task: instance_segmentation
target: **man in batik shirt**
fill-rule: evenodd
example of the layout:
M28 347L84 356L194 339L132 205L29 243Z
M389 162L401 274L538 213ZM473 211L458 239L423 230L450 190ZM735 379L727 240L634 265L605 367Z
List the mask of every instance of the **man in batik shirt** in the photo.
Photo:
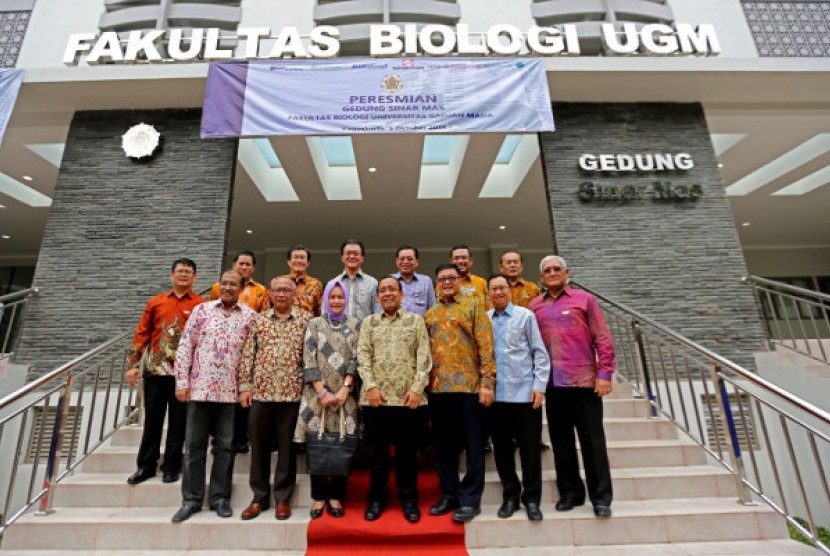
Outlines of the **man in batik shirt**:
M286 258L290 273L283 276L290 278L296 285L293 304L298 307L309 312L314 316L320 316L323 290L323 284L315 278L308 275L307 270L310 264L312 255L309 249L302 245L293 245L287 252Z
M220 299L197 306L188 321L177 350L175 363L176 397L182 402L187 402L187 428L185 438L185 458L182 482L182 505L172 518L173 523L185 521L201 509L205 492L205 473L208 441L212 438L211 454L213 458L208 495L210 509L215 510L218 516L225 518L232 516L230 502L234 457L232 448L234 411L238 400L238 373L244 344L252 325L255 314L251 309L237 302L242 288L242 277L236 270L227 270L220 277Z
M524 268L522 255L517 251L513 250L509 250L502 253L499 260L499 267L500 273L509 281L511 302L516 306L526 308L534 298L541 295L541 288L535 283L527 280L522 276ZM550 445L544 442L540 436L538 441L539 449L544 450L550 449ZM542 416L541 411L537 412L538 417L538 427L541 435L542 425ZM492 308L492 304L488 300L487 309Z
M165 417L167 413L168 423L164 455L161 466L162 481L168 483L178 480L181 468L186 418L186 406L175 398L175 380L173 376L173 362L181 333L194 307L206 300L191 290L196 277L196 264L191 259L181 258L172 263L170 277L173 288L148 300L138 325L130 351L129 369L125 375L131 386L136 387L141 376L140 361L145 356L143 383L144 426L136 463L137 471L126 481L132 485L139 484L154 476L160 455L160 445Z
M434 435L435 462L443 497L430 508L430 515L443 515L454 510L453 521L468 522L480 513L480 501L484 486L484 428L481 407L487 407L493 402L496 373L494 361L492 326L482 303L475 295L461 295L461 274L454 264L442 264L436 268L436 280L440 294L439 302L426 313L425 320L431 341L433 365L428 392L429 405ZM459 480L459 437L467 454L466 472L463 480Z
M292 305L296 287L293 281L285 277L277 277L272 280L270 289L271 307L257 316L245 346L240 378L240 403L251 408L250 418L251 452L250 485L254 499L241 515L242 519L253 519L269 506L272 487L269 479L272 445L272 440L278 452L273 489L273 496L276 504L275 517L281 521L291 517L290 499L296 482L296 451L292 440L298 416L303 387L303 348L307 324L312 317L311 313Z
M397 248L395 263L399 271L391 275L399 279L403 290L403 296L402 307L406 310L417 314L423 317L427 311L436 304L436 297L431 277L416 272L419 265L419 252L416 246L408 245L403 245Z
M547 256L540 263L541 279L547 290L544 295L533 300L529 308L536 316L542 337L550 356L552 373L547 387L546 406L548 425L554 454L559 500L556 505L556 511L568 511L585 503L586 487L579 474L575 432L579 439L587 486L587 493L597 517L606 518L611 517L612 485L603 422L603 409L602 398L612 391L612 378L616 363L614 346L610 331L595 298L585 291L571 288L568 284L570 271L564 259L557 256Z
M370 483L367 507L364 516L367 521L377 520L385 508L387 500L387 485L391 468L390 446L394 446L394 461L398 495L406 520L417 523L421 516L418 506L417 475L417 448L419 439L415 432L424 429L423 422L427 419L425 390L432 365L429 340L422 316L401 309L403 293L400 281L392 275L380 278L377 297L384 312L368 316L362 323L358 347L358 372L363 382L360 395L360 402L365 420L365 439L369 447Z
M256 264L256 258L253 252L248 250L244 250L239 252L234 256L232 268L238 272L243 278L243 283L242 290L239 297L239 302L247 306L256 312L260 312L268 299L268 292L266 287L252 279ZM216 282L211 288L209 299L212 301L220 298L220 285Z
M479 302L486 303L486 280L480 276L474 275L471 271L474 265L474 259L470 247L464 244L460 244L452 247L450 254L450 264L454 264L460 273L459 282L459 291L461 294L474 296ZM437 288L438 293L440 294L440 288Z
M268 304L268 292L266 287L252 279L256 263L256 258L253 252L248 250L239 251L234 257L232 268L238 272L243 278L243 285L239 298L239 302L247 306L257 313L261 312ZM233 447L234 453L245 453L249 452L248 439L248 432L249 410L238 405L235 414ZM219 299L220 293L219 283L212 285L210 296L210 300Z
M509 250L502 253L499 260L499 272L508 280L510 288L511 302L516 306L528 308L530 301L542 293L540 288L536 283L526 280L522 275L524 269L522 255L517 251Z

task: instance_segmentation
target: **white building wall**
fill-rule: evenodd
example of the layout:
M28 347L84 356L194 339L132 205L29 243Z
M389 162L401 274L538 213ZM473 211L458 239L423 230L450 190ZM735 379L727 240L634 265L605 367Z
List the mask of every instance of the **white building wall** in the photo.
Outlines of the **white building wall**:
M269 27L273 30L280 27L289 25L298 27L301 33L307 34L314 25L313 18L314 0L242 0L242 14L241 27Z
M69 36L76 33L97 33L99 20L104 11L104 0L73 0L70 7L65 0L39 0L35 5L18 63L20 68L50 68L63 66L62 60ZM757 52L743 14L739 0L669 0L677 22L714 24L723 50L721 57L757 57ZM314 25L313 17L315 0L242 0L242 27L269 27L273 30L289 25L298 27L301 33L307 33ZM526 29L535 23L531 14L531 0L518 0L510 2L500 2L480 0L459 0L463 24L468 24L471 31L484 31L494 24L507 23Z
M18 68L46 68L63 66L62 58L70 33L97 33L99 20L104 11L103 0L74 0L70 3L65 0L38 0L32 12L28 30L18 60Z
M493 25L498 24L512 24L524 30L535 24L531 12L531 1L525 0L506 2L488 2L480 0L457 0L461 10L461 23L467 23L471 32L483 32Z

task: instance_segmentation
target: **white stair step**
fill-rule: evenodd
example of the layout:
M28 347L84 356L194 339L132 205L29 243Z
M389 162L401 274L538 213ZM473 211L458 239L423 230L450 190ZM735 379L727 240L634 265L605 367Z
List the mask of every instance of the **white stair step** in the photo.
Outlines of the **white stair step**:
M802 543L783 539L781 540L704 542L695 543L641 544L567 547L559 546L468 549L469 556L737 556L816 556L816 550Z
M556 512L552 504L541 504L545 519L541 522L529 522L523 512L518 512L509 519L499 519L496 515L497 505L482 507L482 514L466 526L466 543L469 548L486 548L536 546L566 546L668 543L774 539L786 539L787 531L783 521L777 514L765 507L740 505L734 500L719 498L677 499L615 502L612 507L615 516L606 520L595 519L590 503L569 512Z
M633 399L609 399L604 402L604 413L607 427L610 420L620 419L643 418L649 416L649 407L647 402L643 400ZM110 439L110 445L115 446L132 446L136 447L139 445L143 429L141 426L131 426L123 427L115 432ZM674 427L669 421L661 420L657 422L666 423L673 431ZM611 438L610 432L608 437Z
M696 465L705 463L704 452L696 445L690 442L675 439L673 440L643 440L609 441L608 446L609 457L612 468ZM104 447L91 454L84 463L82 471L86 473L122 473L128 476L135 471L135 450L130 447ZM235 463L235 472L245 474L250 466L250 454L238 454ZM549 450L542 453L542 469L553 469L553 453ZM487 470L496 470L492 454L488 454L486 460ZM305 470L305 457L301 455L298 459L298 472L302 474Z
M616 500L640 500L665 498L735 496L735 484L730 473L718 468L703 465L686 467L611 469ZM63 481L56 490L54 507L141 507L164 506L175 508L181 501L180 482L166 484L157 476L139 485L134 486L126 484L126 475L117 473L81 473ZM248 475L236 474L234 478L232 497L233 506L241 511L250 500L252 495L248 483ZM486 504L499 504L502 499L502 487L495 471L486 473L485 489L482 501ZM543 470L543 488L542 501L553 503L558 500L554 470ZM310 484L308 475L300 475L291 501L292 505L307 504L310 499Z
M296 507L291 518L284 521L275 520L272 512L268 512L253 520L242 521L237 514L224 520L205 508L186 522L173 524L170 519L178 507L114 508L63 508L48 516L25 515L8 530L3 540L3 550L40 549L82 550L119 550L131 546L140 546L145 550L227 550L305 550L308 524L308 507Z
M23 549L5 551L1 552L10 556L227 556L262 556L266 554L274 554L280 556L305 556L306 550L274 550L270 549L260 550L170 550L115 550L111 549L103 550L30 550Z

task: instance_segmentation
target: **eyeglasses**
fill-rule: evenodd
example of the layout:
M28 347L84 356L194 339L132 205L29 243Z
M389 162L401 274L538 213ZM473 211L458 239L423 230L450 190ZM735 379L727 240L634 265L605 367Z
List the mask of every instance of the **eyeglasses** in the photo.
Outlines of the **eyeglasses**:
M446 276L444 277L440 277L436 278L437 283L438 282L444 282L451 283L457 281L459 277L457 276Z
M288 288L271 288L271 291L275 293L279 293L286 294L291 293L294 291L292 289Z
M560 266L550 266L548 267L547 267L542 271L543 273L560 272L568 269Z

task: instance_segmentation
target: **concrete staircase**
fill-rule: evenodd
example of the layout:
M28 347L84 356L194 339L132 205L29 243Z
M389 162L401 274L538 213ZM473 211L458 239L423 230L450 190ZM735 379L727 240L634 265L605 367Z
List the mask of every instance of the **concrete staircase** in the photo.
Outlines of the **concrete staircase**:
M704 452L694 444L679 438L672 422L649 419L646 402L632 398L629 389L622 385L606 403L606 426L615 492L614 518L597 521L588 505L563 514L553 511L557 497L551 452L544 453L543 523L530 523L522 510L506 521L495 517L502 491L490 456L481 516L466 527L466 543L472 555L620 555L816 554L810 547L788 540L783 520L764 506L742 506L736 502L734 481L723 469L707 465ZM248 455L237 457L233 494L234 518L222 519L206 509L184 524L171 524L170 518L180 503L180 484L163 484L158 476L134 488L124 482L133 469L140 428L130 427L118 431L107 446L90 455L80 472L65 480L57 490L54 514L43 516L27 515L10 528L3 541L2 553L12 555L103 554L209 554L265 551L288 555L304 553L310 501L308 476L302 474L293 499L294 515L288 521L275 521L269 514L245 523L237 517L250 499L247 477Z

